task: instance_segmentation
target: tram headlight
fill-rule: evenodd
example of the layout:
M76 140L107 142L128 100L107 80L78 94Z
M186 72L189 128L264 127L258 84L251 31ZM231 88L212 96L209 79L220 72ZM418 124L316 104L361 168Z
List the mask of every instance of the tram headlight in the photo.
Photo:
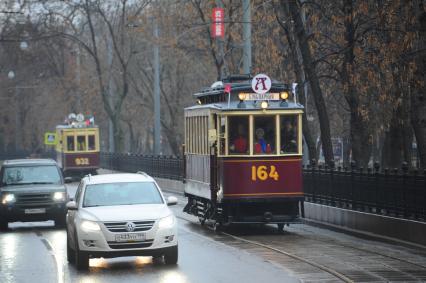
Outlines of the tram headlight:
M289 95L288 91L285 91L280 93L280 98L283 100L287 100L289 96Z
M246 93L240 93L239 92L238 97L241 102L245 100L246 100Z
M262 109L264 109L268 108L268 102L266 101L262 101L260 106L261 106Z

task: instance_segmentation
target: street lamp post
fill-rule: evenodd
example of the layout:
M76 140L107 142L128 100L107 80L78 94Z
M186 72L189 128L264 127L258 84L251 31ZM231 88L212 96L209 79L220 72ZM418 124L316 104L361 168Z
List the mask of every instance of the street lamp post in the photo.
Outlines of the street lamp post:
M17 86L15 81L14 93L15 103L15 152L18 152L21 148L21 142L22 138L20 120L21 122L20 111L19 95ZM11 71L8 72L8 77L11 81L15 79L15 72L11 70Z
M15 151L17 152L21 150L22 148L22 135L21 114L20 107L21 105L19 92L19 88L15 79L14 85L15 111ZM19 46L21 50L25 51L28 47L28 43L25 41L21 41ZM8 73L8 77L10 80L14 80L16 76L15 72L11 69ZM15 65L18 65L18 61L17 64Z

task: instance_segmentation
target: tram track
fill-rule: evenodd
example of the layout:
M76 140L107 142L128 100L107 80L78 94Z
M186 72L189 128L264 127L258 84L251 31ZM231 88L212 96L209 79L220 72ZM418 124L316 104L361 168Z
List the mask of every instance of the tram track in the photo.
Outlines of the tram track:
M414 262L409 260L364 248L361 248L338 242L324 239L313 239L307 236L302 235L290 232L298 237L305 238L308 240L318 242L321 247L324 243L355 251L354 254L361 254L360 257L369 257L374 256L391 260L395 263L401 263L406 265L410 265L415 268L408 268L408 270L414 270L413 273L393 268L394 264L387 266L387 262L382 264L388 268L388 270L381 270L379 269L375 271L359 269L340 271L331 267L326 264L322 264L311 259L291 252L285 249L281 246L274 245L269 243L264 243L261 241L249 239L223 231L218 231L209 225L204 225L203 227L212 231L215 231L217 236L223 236L234 240L241 244L229 244L239 247L255 250L256 254L261 252L256 251L256 247L273 252L281 256L284 256L298 262L301 262L328 274L342 282L347 282L372 281L373 279L377 282L384 282L393 281L388 278L396 278L394 281L413 282L423 282L426 278L426 265ZM193 224L199 222L195 219L193 220L181 216L176 217L180 219ZM267 260L274 261L274 256L268 256ZM335 259L337 264L340 259ZM249 245L246 248L242 244ZM308 278L306 281L310 281Z
M216 232L217 234L226 236L238 241L248 244L263 248L285 256L298 261L302 262L318 269L329 274L343 282L349 283L353 283L355 282L343 274L337 271L325 266L312 261L293 254L277 248L264 244L259 242L246 239L221 231L214 230L211 226L207 225L201 226ZM194 223L193 221L181 216L175 216L178 218L187 222Z
M332 263L325 261L327 265L315 262L314 263L320 265L337 272L350 280L349 282L356 282L360 281L364 282L368 281L391 282L389 281L410 282L425 282L426 278L426 266L400 257L392 256L372 250L367 249L340 243L336 241L330 241L313 239L299 234L293 234L300 238L307 238L309 243L299 241L298 246L312 246L311 252L315 254L324 250L330 251L329 258L334 258ZM348 260L348 264L353 265L352 269L343 269L339 270L331 268L328 265L332 264L339 265L345 258L343 254L352 256L359 259L353 260ZM261 241L255 241L259 244L274 248L275 244L265 243ZM299 255L294 255L310 262L313 260ZM368 266L367 262L372 262L374 258L374 267ZM272 238L272 243L278 240ZM233 237L239 237L231 234L229 235ZM282 245L278 249L283 250ZM322 248L317 249L318 245ZM270 237L267 241L271 241ZM248 241L252 240L244 239Z
M350 249L367 253L376 255L390 259L406 263L426 270L426 264L421 264L397 257L388 255L380 252L369 250L362 248L351 246L341 242L337 243L330 240L320 239L314 238L316 239L309 239L311 240L315 240L315 241L329 244L333 244L341 246ZM303 235L298 235L301 237L308 239L308 237ZM313 232L308 231L311 233Z
M379 251L371 244L361 243L364 247L357 246L355 241L353 245L342 240L333 240L332 236L326 235L316 235L314 231L305 227L296 227L286 231L289 237L296 237L290 240L282 235L265 234L266 239L248 239L239 232L217 231L211 226L206 224L202 227L215 232L215 236L224 237L218 240L235 247L245 249L250 253L257 254L272 262L277 263L287 269L292 270L307 281L312 281L312 275L325 277L314 270L328 275L328 280L336 279L342 282L387 282L391 281L408 282L426 282L426 261L423 261L424 251L418 251L415 258L408 259L403 257L411 253L398 250L398 255L393 255L392 249ZM180 219L190 223L199 225L199 221L195 218L186 217L182 215L175 215ZM301 262L315 269L309 271L293 263ZM275 228L269 227L273 233L277 233ZM292 259L292 261L284 260L281 256ZM325 257L315 257L322 253ZM368 263L363 263L363 259L368 259ZM302 250L299 254L298 245ZM284 245L290 245L288 250ZM368 266L371 261L373 267ZM265 251L272 251L272 254ZM273 255L278 254L279 258ZM326 257L332 261L327 261ZM348 268L344 268L345 263ZM309 255L302 254L307 252Z

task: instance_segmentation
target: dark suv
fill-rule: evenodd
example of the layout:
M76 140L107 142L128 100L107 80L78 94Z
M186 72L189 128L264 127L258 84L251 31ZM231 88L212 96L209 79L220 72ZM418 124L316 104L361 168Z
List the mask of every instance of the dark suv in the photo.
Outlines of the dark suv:
M60 169L54 160L46 159L17 159L15 160L7 160L2 164L0 172L0 230L4 230L8 228L8 222L19 221L35 221L54 220L56 226L65 226L65 219L67 210L66 205L68 198L67 190L64 184L64 179ZM67 178L67 182L72 181Z

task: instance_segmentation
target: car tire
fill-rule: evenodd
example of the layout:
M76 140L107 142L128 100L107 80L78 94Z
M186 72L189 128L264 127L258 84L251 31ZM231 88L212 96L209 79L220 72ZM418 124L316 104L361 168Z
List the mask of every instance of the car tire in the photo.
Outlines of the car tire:
M178 247L177 245L175 246L170 248L165 252L164 257L164 261L166 265L173 265L177 264L178 258Z
M0 219L0 230L3 231L8 230L8 221Z
M69 236L67 234L67 261L72 264L76 263L75 262L75 251L71 248L69 240Z
M79 270L87 270L89 267L89 258L88 254L79 250L78 243L78 239L76 235L75 240L75 244L74 255L75 265L78 271Z

